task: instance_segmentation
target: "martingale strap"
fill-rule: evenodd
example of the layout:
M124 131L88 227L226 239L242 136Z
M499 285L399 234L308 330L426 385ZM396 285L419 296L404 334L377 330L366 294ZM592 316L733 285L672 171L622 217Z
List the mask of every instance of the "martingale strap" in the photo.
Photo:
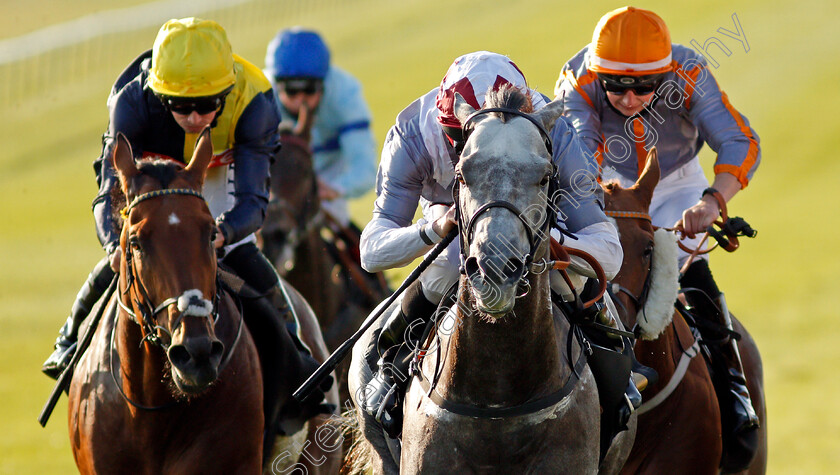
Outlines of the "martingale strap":
M422 372L418 372L416 376L423 391L437 406L449 412L466 417L495 419L521 416L535 413L557 404L570 394L579 379L580 374L587 362L587 353L582 347L579 356L565 385L555 392L549 395L520 405L500 408L483 408L470 405L462 404L447 400L431 387L430 382L423 376Z

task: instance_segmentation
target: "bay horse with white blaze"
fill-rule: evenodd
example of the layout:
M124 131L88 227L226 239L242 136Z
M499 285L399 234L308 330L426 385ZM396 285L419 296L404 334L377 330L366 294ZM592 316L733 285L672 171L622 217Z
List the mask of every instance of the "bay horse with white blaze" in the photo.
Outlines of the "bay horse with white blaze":
M270 454L264 452L264 440L274 440L273 428L264 439L263 386L259 357L239 305L220 276L214 245L216 223L200 193L213 152L208 128L203 134L187 167L173 161L144 160L136 164L128 141L120 133L111 159L127 202L120 241L123 253L117 289L86 353L76 366L69 392L69 427L73 452L80 473L260 473ZM302 316L302 326L314 317L300 296L292 291L290 305ZM276 343L279 356L299 357L290 336L286 334ZM318 345L309 342L318 357Z
M546 197L555 170L548 134L563 110L558 100L531 114L527 97L517 89L506 88L488 93L485 108L476 111L456 94L456 113L463 126L466 143L456 168L456 200L464 275L460 279L457 302L445 315L439 310L427 343L432 345L418 363L405 398L401 453L395 458L380 426L362 410L357 411L361 429L372 453L371 462L374 473L597 473L600 462L600 411L597 387L584 353L569 324L551 301L548 270L554 263L549 256L548 227L556 215L548 209ZM374 327L355 345L350 375L351 393L357 399L371 378L377 355L374 349L379 327ZM612 452L625 457L632 442L633 425L617 437L615 444L625 448Z
M624 252L622 267L612 283L621 318L627 328L638 327L639 338L634 347L635 355L641 363L656 370L660 380L643 391L644 403L638 410L638 428L633 449L621 473L718 473L722 453L721 415L712 379L699 347L698 334L691 329L683 315L674 306L679 290L676 235L664 229L655 229L647 210L660 176L659 164L655 147L649 154L645 168L634 185L626 190L614 182L604 184L606 213L615 218ZM756 344L743 326L737 320L734 327L742 336L739 344L750 392L761 422L759 451L746 473L756 474L765 473L767 452L766 421L761 360Z

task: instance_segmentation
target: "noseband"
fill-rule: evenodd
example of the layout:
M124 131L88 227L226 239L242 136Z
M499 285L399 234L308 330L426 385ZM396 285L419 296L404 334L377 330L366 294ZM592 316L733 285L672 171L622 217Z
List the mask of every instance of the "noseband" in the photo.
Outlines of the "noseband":
M172 326L171 331L157 324L157 315L170 306L179 302L179 297L171 297L166 299L157 306L153 306L146 287L138 276L131 250L129 248L124 254L123 258L126 262L127 276L127 284L122 293L128 294L132 287L136 287L135 294L139 294L142 299L134 298L134 304L140 311L143 320L138 319L134 311L123 302L122 295L118 293L118 304L135 322L143 328L144 338L140 341L147 341L167 350L170 343L164 343L157 334L157 329L169 334L171 343L171 334L183 323L183 319L188 316L195 316L207 318L214 326L219 317L218 310L219 292L214 293L211 311L204 315L188 314L182 311ZM128 206L120 212L126 220L131 211L141 202L158 197L172 195L185 195L194 196L203 200L203 195L191 189L163 189L142 194L134 198ZM216 279L216 287L219 288L219 277L217 272Z

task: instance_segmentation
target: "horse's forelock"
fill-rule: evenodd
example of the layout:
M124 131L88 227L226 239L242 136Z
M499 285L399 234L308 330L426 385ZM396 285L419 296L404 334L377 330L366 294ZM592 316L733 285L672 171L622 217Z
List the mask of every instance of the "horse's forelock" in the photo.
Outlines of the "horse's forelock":
M177 172L184 168L180 163L170 160L156 159L141 160L138 165L138 169L142 176L150 177L158 181L162 188L167 188L171 182L175 179Z
M504 108L511 109L527 113L533 112L533 106L531 98L530 91L524 92L519 88L506 83L498 89L490 92L486 96L484 108ZM507 121L513 115L494 112L493 114L501 118L503 121Z
M610 192L614 192L623 189L617 180L610 180L602 184L605 190L606 191Z

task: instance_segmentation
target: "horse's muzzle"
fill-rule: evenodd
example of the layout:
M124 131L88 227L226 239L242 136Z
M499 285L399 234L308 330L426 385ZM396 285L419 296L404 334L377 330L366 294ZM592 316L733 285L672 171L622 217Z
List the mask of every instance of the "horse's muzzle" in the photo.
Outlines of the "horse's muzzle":
M177 387L183 392L192 394L204 390L217 379L219 367L224 351L224 344L214 337L203 335L184 339L183 343L171 345L166 353L172 365L173 379Z
M514 305L519 282L525 270L524 262L519 258L494 255L495 256L469 257L465 262L465 271L473 290L479 310L490 315L502 315L508 313Z

